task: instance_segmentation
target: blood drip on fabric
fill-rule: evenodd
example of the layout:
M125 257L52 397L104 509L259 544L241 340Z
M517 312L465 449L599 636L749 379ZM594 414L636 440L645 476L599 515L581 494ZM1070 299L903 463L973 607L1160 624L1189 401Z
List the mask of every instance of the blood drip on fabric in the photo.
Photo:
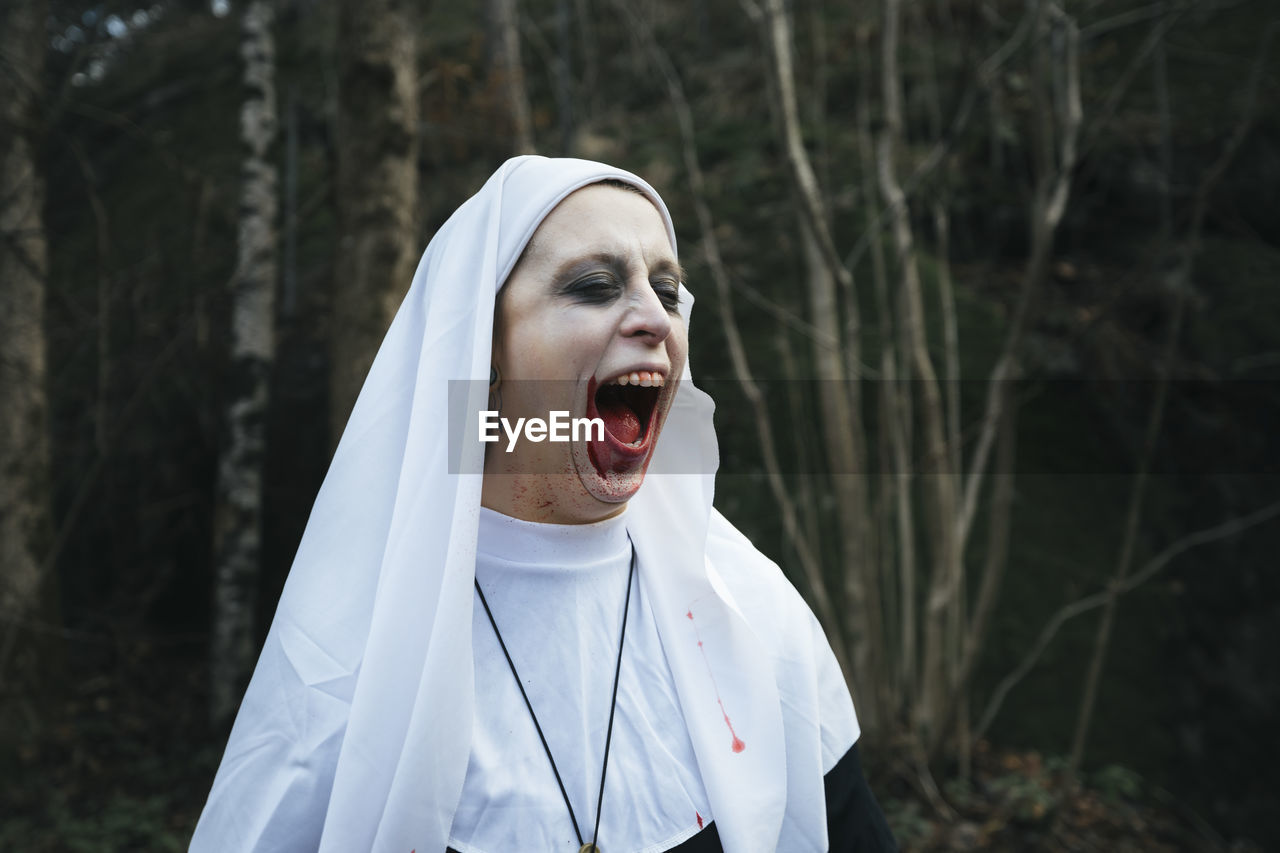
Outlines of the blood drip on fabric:
M704 648L696 622L690 608L686 613L687 618L694 623L695 633L697 644L702 655L724 720L731 736L731 748L734 753L742 753L746 747L745 742L737 736L719 693L717 684Z

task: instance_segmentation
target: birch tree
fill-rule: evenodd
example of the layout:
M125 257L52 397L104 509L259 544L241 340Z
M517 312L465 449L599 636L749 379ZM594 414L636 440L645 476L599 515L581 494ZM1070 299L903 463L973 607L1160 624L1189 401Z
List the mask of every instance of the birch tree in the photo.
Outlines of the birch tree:
M39 0L15 0L0 5L0 401L0 569L0 614L6 624L0 654L0 672L6 672L20 627L37 607L41 593L43 567L50 531L48 420L44 318L48 258L43 222L44 188L38 164L36 107L40 99L45 40L45 4Z
M410 0L338 0L337 54L339 68L337 134L338 165L337 198L340 237L337 252L331 328L330 411L331 443L335 446L383 337L408 286L422 250L417 232L418 86L416 68L416 28Z
M262 490L265 459L265 424L269 395L269 375L274 356L274 309L278 251L277 216L277 169L273 159L278 122L275 83L275 48L272 34L273 8L269 0L253 0L244 12L241 51L244 62L244 99L240 119L243 157L237 263L231 293L230 391L226 412L226 442L219 461L214 553L215 589L214 599L211 714L216 725L225 724L234 713L255 658L254 614L262 551Z

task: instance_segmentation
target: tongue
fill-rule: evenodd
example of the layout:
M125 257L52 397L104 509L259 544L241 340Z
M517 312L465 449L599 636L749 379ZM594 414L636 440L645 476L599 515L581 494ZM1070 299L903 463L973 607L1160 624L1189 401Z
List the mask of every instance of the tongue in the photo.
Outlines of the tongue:
M598 411L608 431L615 439L624 444L631 444L639 438L641 433L641 425L639 419L635 413L626 403L619 399L601 401Z

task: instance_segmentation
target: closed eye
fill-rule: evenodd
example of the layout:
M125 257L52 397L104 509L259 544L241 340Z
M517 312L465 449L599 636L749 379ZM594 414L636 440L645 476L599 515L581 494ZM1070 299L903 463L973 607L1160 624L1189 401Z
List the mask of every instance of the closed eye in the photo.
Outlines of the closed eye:
M652 287L667 310L672 313L678 312L679 304L679 283L669 279L663 279L652 282Z
M595 274L575 281L565 288L564 292L575 299L587 304L604 304L617 298L621 293L622 287L619 281L611 275Z

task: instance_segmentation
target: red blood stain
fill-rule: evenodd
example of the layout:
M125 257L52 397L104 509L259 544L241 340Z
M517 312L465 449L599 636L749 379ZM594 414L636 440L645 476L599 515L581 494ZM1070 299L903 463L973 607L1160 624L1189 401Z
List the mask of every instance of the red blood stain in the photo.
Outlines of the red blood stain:
M723 717L732 739L731 748L734 753L740 753L744 751L746 745L736 734L719 693L717 684L709 663L696 623L690 608L686 614L687 618L694 623L695 633L697 644L701 652L719 704Z
M699 812L695 812L697 819L697 824L699 829L703 828L703 819Z

